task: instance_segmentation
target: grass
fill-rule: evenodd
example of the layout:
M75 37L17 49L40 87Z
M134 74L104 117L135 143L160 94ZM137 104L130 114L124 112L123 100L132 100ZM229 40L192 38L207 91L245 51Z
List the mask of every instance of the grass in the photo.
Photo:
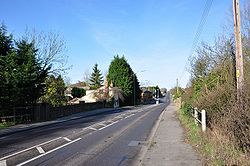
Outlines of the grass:
M187 142L191 144L199 153L202 158L203 163L206 165L225 165L225 163L221 160L216 159L213 157L215 159L212 161L209 159L213 156L215 156L216 158L216 153L214 145L207 139L206 134L202 133L199 125L195 124L193 117L191 117L187 110L183 108L178 111L179 117L180 120L185 129Z
M250 165L250 161L248 156L234 146L230 140L229 141L228 136L224 136L220 133L219 129L215 129L212 131L208 129L205 133L201 132L201 127L196 125L194 121L193 117L190 116L187 110L182 108L178 112L179 118L181 122L185 129L186 137L187 142L191 144L196 150L200 155L202 159L204 165L222 166L225 165Z
M0 123L0 130L3 129L7 128L16 124L13 122L8 122L6 123Z

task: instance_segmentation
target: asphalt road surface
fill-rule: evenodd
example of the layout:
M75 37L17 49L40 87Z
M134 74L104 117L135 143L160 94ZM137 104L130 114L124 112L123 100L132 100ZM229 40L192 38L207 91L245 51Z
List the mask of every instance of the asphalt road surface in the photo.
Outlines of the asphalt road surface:
M5 136L6 137L0 137L0 166L21 165L29 165L33 166L38 165L67 165L108 166L131 165L136 158L141 149L141 147L147 143L147 139L153 126L161 113L166 107L168 104L168 99L166 96L159 104L157 104L142 106L132 109L123 109L110 112L69 121L62 123L54 124Z

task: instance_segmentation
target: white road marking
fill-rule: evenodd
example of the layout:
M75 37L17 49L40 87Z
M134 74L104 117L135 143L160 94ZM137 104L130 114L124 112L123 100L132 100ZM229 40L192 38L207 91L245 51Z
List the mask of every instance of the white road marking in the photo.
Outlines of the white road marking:
M102 123L98 123L98 125L105 126L103 127L108 126Z
M98 129L91 127L87 127L90 129L96 131Z
M54 139L53 139L42 143L31 147L20 151L9 155L2 158L0 158L0 161L5 159L16 155L29 150L37 147L43 145L54 141L62 138L63 137L59 137Z
M85 130L89 128L90 127L84 127L86 128L82 128L82 130Z
M69 139L70 138L64 137L63 138L63 139L69 142L73 141Z
M38 153L42 154L46 152L42 149L43 148L39 146L35 148L40 152Z
M77 139L76 139L72 141L58 147L47 152L35 157L28 160L24 162L17 165L17 166L21 166L26 164L39 158L46 155L51 153L66 146L71 144L82 139L83 138L79 138Z
M123 119L125 119L128 118L136 114L131 114L127 116Z
M6 160L2 160L1 162L0 160L0 166L7 166Z
M116 121L112 123L103 127L98 129L99 131L104 129L118 122L119 121Z
M113 124L117 123L118 122L120 121L118 120L116 121L114 121Z

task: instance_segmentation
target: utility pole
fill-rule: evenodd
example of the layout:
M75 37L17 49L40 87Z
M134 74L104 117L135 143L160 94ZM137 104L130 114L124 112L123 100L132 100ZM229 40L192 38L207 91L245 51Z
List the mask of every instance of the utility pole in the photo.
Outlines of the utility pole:
M243 64L242 46L241 31L240 11L240 7L239 0L233 0L233 4L234 22L234 28L235 38L236 56L236 77L237 83L236 81L237 87L237 99L239 100L242 93L244 82Z

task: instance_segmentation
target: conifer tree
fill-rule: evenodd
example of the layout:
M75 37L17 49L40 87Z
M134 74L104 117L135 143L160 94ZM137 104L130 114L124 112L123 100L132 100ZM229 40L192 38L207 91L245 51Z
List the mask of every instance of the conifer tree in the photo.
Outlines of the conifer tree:
M125 100L124 99L124 104L127 105L132 105L134 102L134 96L136 97L135 101L136 100L140 97L140 89L138 80L135 73L132 70L132 69L123 55L123 57L119 57L118 55L116 56L115 56L111 63L109 67L107 79L108 79L109 85L112 83L114 87L116 87L120 88L123 92ZM135 91L135 96L134 94Z
M98 64L95 64L93 68L93 71L90 77L90 81L91 89L97 89L101 87L103 83L103 77L100 70L98 68Z

